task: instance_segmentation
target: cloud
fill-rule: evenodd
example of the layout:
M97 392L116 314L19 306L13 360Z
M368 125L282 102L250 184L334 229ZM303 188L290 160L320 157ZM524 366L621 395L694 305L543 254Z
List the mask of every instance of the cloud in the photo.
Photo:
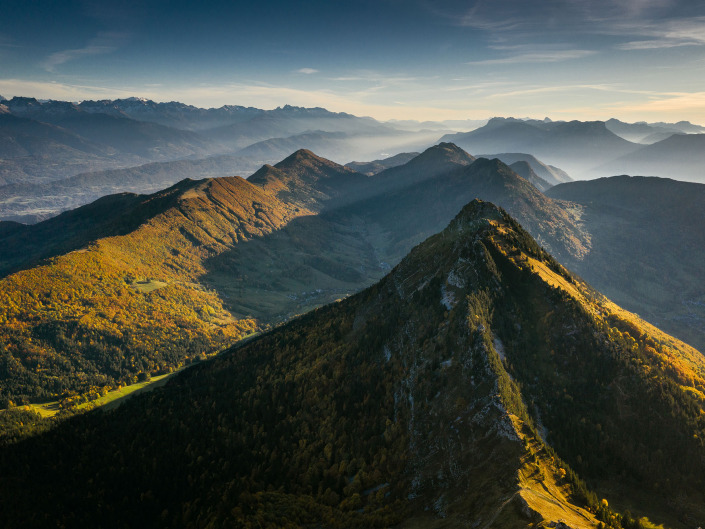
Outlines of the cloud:
M615 26L615 33L625 33L641 37L643 39L627 42L617 46L621 50L647 50L688 46L700 46L705 45L705 17L694 17L692 18L679 18L644 24L622 24Z
M543 51L536 51L524 53L502 58L467 62L466 64L473 65L494 65L509 64L532 63L552 63L583 58L595 54L595 50L547 50Z
M306 74L307 75L314 74L319 72L319 70L313 68L309 68L305 67L307 68L301 68L297 70L296 69L296 73Z
M87 56L100 55L114 52L128 40L128 34L120 32L101 32L83 48L65 50L53 53L41 62L40 66L50 73L56 73L57 67L70 61Z

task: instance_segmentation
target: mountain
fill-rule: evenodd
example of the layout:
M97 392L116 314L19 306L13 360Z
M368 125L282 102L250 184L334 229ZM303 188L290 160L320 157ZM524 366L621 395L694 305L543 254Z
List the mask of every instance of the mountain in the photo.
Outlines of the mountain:
M0 509L4 526L40 527L50 524L103 527L130 526L134 520L149 527L233 526L428 527L596 527L645 527L645 523L612 511L602 492L617 489L636 514L679 527L695 527L705 514L701 495L705 473L703 400L705 365L700 354L619 308L556 263L506 212L477 200L465 207L446 229L417 247L382 281L359 294L309 314L183 373L164 387L133 399L111 413L94 412L65 422L49 433L4 447L0 454ZM589 490L577 473L589 479L601 496Z
M590 181L566 183L550 189L547 195L581 205L581 225L590 235L591 249L581 262L567 259L564 263L618 303L658 326L705 351L705 271L702 266L705 235L697 227L705 225L705 185L657 178L619 176Z
M225 154L251 158L259 163L274 163L302 148L313 150L342 163L355 159L376 158L384 153L424 149L436 140L438 131L399 130L370 118L332 112L322 108L306 108L287 105L271 110L237 106L226 106L216 109L203 109L176 102L158 103L142 98L80 102L42 101L28 97L15 97L0 106L0 183L40 184L67 178L83 172L132 167L154 161L169 161Z
M544 141L548 134L543 124L529 123L511 118L492 118L487 124L470 132L451 134L442 137L440 141L452 142L470 152L506 152L510 151L525 152L530 152L533 146Z
M632 153L625 155L601 165L599 169L602 173L610 175L621 174L658 176L696 182L705 183L702 170L702 166L705 161L705 134L674 134L651 145L647 145Z
M308 131L303 133L281 138L270 138L250 145L236 152L237 155L257 160L261 163L274 163L297 150L304 149L313 151L326 158L342 163L346 163L352 159L363 159L378 156L385 150L394 151L401 149L424 149L433 143L435 139L435 134L423 132L385 132L382 136L371 133ZM411 158L407 156L406 161Z
M236 175L246 176L257 170L261 165L249 159L231 155L218 155L200 159L150 163L135 167L88 172L52 182L31 184L27 183L6 184L0 188L0 199L1 219L22 221L27 223L38 222L65 210L78 207L109 194L123 192L142 193L155 192L186 178L197 179Z
M445 136L440 140L452 142L469 152L477 153L486 152L520 152L529 153L551 164L565 168L570 175L591 176L593 169L603 161L609 161L634 151L639 148L636 144L623 139L607 129L604 122L582 122L578 121L564 122L526 121L509 118L493 118L485 126L467 133L461 133Z
M643 138L640 143L646 145L650 145L661 141L670 137L675 133L669 132L656 132L649 135Z
M436 177L447 172L469 165L476 159L457 146L451 143L441 143L427 149L404 164L391 167L375 175L373 180L376 190L383 191L404 187L427 179Z
M545 164L532 155L524 153L500 153L498 154L490 154L480 155L480 157L490 158L497 158L506 164L511 166L513 164L521 161L527 163L535 174L551 186L556 185L560 183L573 181L569 175L557 167Z
M97 146L63 128L16 116L12 114L0 115L0 130L2 142L0 145L2 157L8 159L44 154L60 155L60 151L51 153L50 149L65 149L97 155L101 153Z
M387 158L375 160L368 162L350 162L345 166L367 176L372 176L386 169L405 164L420 154L416 152L411 153L401 153Z
M347 168L320 157L307 150L303 149L297 151L274 166L266 165L249 177L248 182L259 186L266 191L276 196L280 199L294 203L302 207L318 209L321 202L334 198L347 199L346 195L361 187L367 178Z

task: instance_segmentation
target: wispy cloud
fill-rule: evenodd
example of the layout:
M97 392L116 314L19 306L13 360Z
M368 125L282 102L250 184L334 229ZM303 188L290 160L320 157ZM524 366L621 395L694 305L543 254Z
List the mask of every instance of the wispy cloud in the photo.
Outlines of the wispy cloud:
M494 65L509 64L532 63L551 63L579 59L596 54L595 50L547 50L543 51L536 51L518 54L501 58L466 62L470 65Z
M70 61L84 57L89 56L111 53L115 51L126 42L129 37L128 33L116 32L101 32L84 47L77 49L70 49L57 52L50 55L40 63L41 67L51 73L56 73L57 67Z
M0 47L9 48L21 47L16 42L16 41L9 36L2 33L0 33Z
M388 73L366 70L361 71L353 71L348 74L330 78L327 80L339 82L369 82L374 83L383 82L386 84L398 84L418 81L420 77L401 75L392 75Z
M297 73L309 75L317 73L319 73L319 70L312 68L304 67L306 68L301 68L295 71Z
M619 24L614 27L615 33L635 35L642 38L618 45L618 49L629 50L647 50L688 46L705 46L705 17L696 17L694 18L681 18L642 24Z

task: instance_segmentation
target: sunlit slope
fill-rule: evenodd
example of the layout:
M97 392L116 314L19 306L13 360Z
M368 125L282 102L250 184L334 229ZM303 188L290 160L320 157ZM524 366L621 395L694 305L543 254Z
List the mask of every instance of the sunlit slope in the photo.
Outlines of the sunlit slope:
M142 198L144 208L151 201L159 201L164 207L161 213L151 215L136 229L125 235L99 239L87 247L53 259L45 264L9 276L0 281L0 339L3 343L2 394L31 397L54 396L70 389L84 391L90 387L118 383L139 374L177 366L186 358L193 358L254 328L254 321L246 317L235 317L225 309L219 296L199 282L206 261L236 244L270 232L296 216L294 210L239 177L201 181L183 182L165 192Z

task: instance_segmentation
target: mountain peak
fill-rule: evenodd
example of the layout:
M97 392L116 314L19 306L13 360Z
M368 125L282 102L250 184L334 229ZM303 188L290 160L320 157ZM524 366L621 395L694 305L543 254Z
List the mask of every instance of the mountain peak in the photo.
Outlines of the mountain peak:
M333 164L335 163L318 156L311 151L303 148L296 151L280 162L275 165L278 167L286 167L292 164L305 162L307 163L311 162L329 164Z
M454 167L468 165L474 162L475 158L453 143L447 142L442 142L427 149L404 165L392 168L385 172L391 174L402 171L407 171L411 169L425 172L432 171L436 173L446 171Z
M488 227L492 221L499 222L505 222L508 216L501 208L490 202L475 198L464 207L448 226L447 230L456 231L463 231L469 229L477 231L479 226L483 226L483 220Z
M367 177L336 163L321 157L306 149L299 149L274 166L266 165L249 177L248 181L262 188L278 197L295 203L302 207L315 210L321 209L323 203L333 198L341 198L349 191L353 189Z
M442 156L448 158L460 158L469 161L473 161L475 158L457 145L451 142L442 142L425 150L420 156Z

